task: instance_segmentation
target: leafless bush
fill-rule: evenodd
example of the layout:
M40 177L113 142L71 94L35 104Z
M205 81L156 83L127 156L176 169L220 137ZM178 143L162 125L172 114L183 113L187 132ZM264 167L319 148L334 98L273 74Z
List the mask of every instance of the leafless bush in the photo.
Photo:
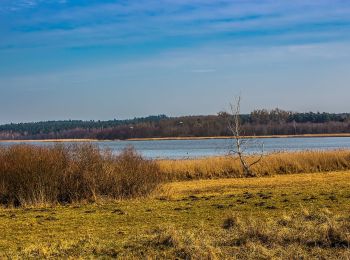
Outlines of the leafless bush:
M101 150L93 144L68 146L58 145L51 147L42 147L27 145L18 145L0 148L0 203L6 205L23 206L62 203L69 203L77 201L94 201L98 198L109 198L116 199L138 197L148 195L163 179L158 166L155 162L142 158L133 148L129 147L124 150L118 155L114 155L110 152Z

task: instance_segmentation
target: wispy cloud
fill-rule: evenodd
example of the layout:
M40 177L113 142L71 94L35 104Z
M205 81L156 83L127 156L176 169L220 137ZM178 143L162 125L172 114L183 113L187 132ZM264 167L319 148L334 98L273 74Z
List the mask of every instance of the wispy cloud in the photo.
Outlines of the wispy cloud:
M350 31L350 5L344 1L331 0L309 1L274 1L270 0L260 1L198 1L194 0L182 1L123 1L119 2L111 1L92 1L88 4L84 2L78 4L62 1L53 1L27 0L25 1L5 1L5 8L17 8L17 14L5 13L4 18L0 17L2 24L0 32L7 37L1 37L0 48L56 47L68 47L119 44L124 45L133 44L142 44L152 42L172 47L180 44L205 42L209 40L228 42L232 41L236 43L245 38L271 39L271 45L275 39L271 36L289 34L291 39L294 34L299 35L304 32L304 41L312 42L320 34L331 33L327 41L348 38L343 30ZM338 33L337 39L333 38L334 33ZM15 19L10 19L13 14ZM258 45L258 40L253 42Z

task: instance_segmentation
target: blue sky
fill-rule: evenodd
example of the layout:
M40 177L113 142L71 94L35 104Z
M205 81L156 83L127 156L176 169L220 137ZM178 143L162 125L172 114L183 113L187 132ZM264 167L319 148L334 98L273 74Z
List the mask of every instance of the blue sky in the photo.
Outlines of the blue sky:
M192 0L89 1L57 0L0 0L0 123L62 119L101 119L126 118L156 114L178 115L201 114L213 114L226 109L232 97L241 92L243 113L258 108L280 108L297 111L350 112L350 1L330 0L298 0L288 1L264 0L254 1L232 0L228 1Z

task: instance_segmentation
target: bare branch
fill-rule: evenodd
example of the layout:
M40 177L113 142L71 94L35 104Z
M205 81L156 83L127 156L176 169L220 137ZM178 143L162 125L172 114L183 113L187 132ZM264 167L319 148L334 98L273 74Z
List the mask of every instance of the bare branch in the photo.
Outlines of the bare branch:
M228 120L228 128L232 134L234 139L234 144L235 148L230 150L229 153L238 155L239 160L240 160L244 175L248 177L257 176L251 171L251 166L252 166L260 162L263 157L264 152L263 151L263 143L262 143L260 155L259 159L256 160L250 164L246 161L245 156L246 151L250 148L253 148L257 146L259 142L257 140L245 138L241 136L242 130L241 123L240 110L241 100L241 96L234 97L234 103L230 103L230 107L233 118Z
M264 153L264 144L262 143L261 149L261 153L259 159L258 159L252 163L251 163L249 167L250 167L258 163L262 160Z

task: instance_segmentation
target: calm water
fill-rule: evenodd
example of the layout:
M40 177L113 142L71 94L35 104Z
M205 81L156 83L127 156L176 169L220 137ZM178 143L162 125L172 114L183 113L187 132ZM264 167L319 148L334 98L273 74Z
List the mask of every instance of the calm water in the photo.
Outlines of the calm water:
M109 141L93 142L103 148L108 148L117 153L126 146L131 145L135 147L140 153L149 158L168 158L175 159L200 157L205 156L222 155L227 154L233 141L228 139L209 139L207 140L170 140L148 141ZM350 137L323 137L321 138L268 138L260 139L258 140L264 143L264 152L285 151L310 150L342 149L346 148L350 149ZM47 142L43 143L39 142L31 142L31 144L40 145L52 145L52 142ZM0 145L12 145L12 142L6 143L0 143ZM255 149L248 149L248 152L253 152ZM67 144L71 144L68 141Z

